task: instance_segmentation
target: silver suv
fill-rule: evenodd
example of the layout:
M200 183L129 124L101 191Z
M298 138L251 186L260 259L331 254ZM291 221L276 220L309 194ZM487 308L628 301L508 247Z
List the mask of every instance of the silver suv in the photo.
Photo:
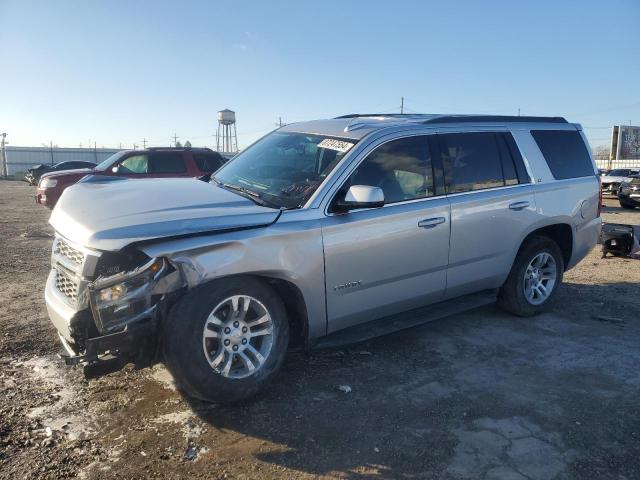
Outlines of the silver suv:
M45 298L49 314L68 353L66 363L83 363L88 376L104 373L131 361L141 365L162 357L183 392L207 401L228 402L254 395L277 371L289 347L331 346L361 340L497 301L505 310L524 317L539 313L553 298L566 270L576 265L595 245L601 227L598 177L582 128L561 118L439 115L349 115L337 118L288 125L260 139L215 173L209 184L193 179L125 180L91 176L65 191L49 219L56 232Z

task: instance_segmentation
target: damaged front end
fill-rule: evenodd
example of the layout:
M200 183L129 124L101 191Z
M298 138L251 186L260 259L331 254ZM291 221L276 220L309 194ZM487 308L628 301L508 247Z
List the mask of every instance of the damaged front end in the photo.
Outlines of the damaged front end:
M131 249L116 253L91 251L77 247L61 237L55 238L52 256L52 268L45 295L49 315L67 352L63 357L67 364L83 364L86 377L93 377L114 371L131 362L141 367L151 364L157 358L158 342L158 327L174 296L179 295L183 282L179 271L165 258L150 258L137 250Z

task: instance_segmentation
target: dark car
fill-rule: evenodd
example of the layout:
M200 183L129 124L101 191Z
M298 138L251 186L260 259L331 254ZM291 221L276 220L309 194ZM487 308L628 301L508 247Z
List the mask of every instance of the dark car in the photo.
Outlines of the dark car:
M618 197L621 207L628 209L632 209L636 207L640 207L640 175L633 175L619 185Z
M97 165L90 169L75 170L47 173L41 177L36 194L36 203L52 208L64 190L87 175L98 175L137 178L191 177L208 179L209 176L227 161L223 156L216 152L206 148L151 148L143 150L130 150L118 152Z
M25 176L25 180L31 185L36 185L43 174L54 171L58 171L78 169L94 168L97 164L87 161L66 161L53 165L39 164L27 170Z

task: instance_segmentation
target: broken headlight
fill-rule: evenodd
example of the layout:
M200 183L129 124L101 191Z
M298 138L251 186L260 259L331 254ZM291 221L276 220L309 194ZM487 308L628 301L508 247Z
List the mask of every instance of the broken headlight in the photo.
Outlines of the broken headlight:
M152 301L152 292L154 287L167 268L164 259L153 259L136 270L117 274L109 277L99 279L89 286L89 296L95 324L102 333L112 332L123 327L128 323L142 318L151 314L156 306Z

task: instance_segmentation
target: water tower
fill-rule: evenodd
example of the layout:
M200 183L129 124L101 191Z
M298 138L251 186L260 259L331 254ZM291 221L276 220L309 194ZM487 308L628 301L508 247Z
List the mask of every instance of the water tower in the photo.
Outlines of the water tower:
M236 121L235 112L228 109L218 111L217 118L218 116L218 127L216 136L217 152L234 153L238 151L236 127Z

